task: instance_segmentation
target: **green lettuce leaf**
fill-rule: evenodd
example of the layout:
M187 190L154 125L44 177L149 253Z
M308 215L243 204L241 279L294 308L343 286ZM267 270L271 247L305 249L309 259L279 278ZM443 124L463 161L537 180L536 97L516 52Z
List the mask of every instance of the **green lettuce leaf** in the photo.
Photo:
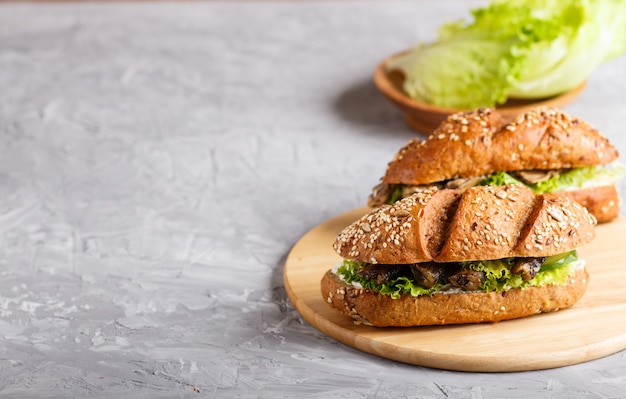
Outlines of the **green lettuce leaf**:
M626 166L617 162L607 165L576 168L563 172L548 179L537 183L528 185L516 179L506 172L499 172L489 176L479 183L481 185L492 185L496 186L510 184L520 184L528 187L537 194L565 191L579 189L585 187L599 186L613 184L623 176L626 171Z
M488 185L499 186L510 184L516 184L523 185L529 188L537 194L566 191L589 187L608 185L615 183L626 174L626 165L616 162L606 165L576 168L565 171L544 181L529 185L517 179L507 172L497 172L484 178L478 185L484 186ZM387 204L392 204L401 199L405 185L397 185L387 199Z
M615 162L609 165L575 168L562 173L544 181L531 185L530 188L536 193L544 193L564 191L582 188L582 187L607 185L615 183L618 179L622 177L626 169L624 165Z
M483 261L462 262L462 268L469 269L477 271L481 271L485 273L485 280L481 285L481 289L487 292L494 291L503 291L505 283L509 282L514 275L511 274L510 269L514 264L514 258L506 258L506 259Z
M500 186L510 184L517 184L524 185L524 183L516 179L508 173L504 172L497 172L487 177L478 184L484 186L490 185L493 186Z
M420 286L410 279L406 277L401 277L384 284L377 284L374 280L361 278L357 273L358 269L364 265L365 263L345 259L338 269L336 274L342 277L348 283L359 283L363 288L389 295L394 299L398 299L402 294L406 294L414 296L427 295L433 295L442 285L437 285L429 289Z
M564 285L567 281L568 276L574 273L575 262L578 260L577 252L574 250L569 252L549 257L545 260L540 269L534 278L526 281L519 275L511 273L511 269L515 263L515 258L509 258L496 260L482 261L463 262L462 267L468 269L485 272L485 280L481 285L481 289L487 292L494 291L501 291L514 288L522 288L530 286L541 286L549 284L554 285Z
M392 204L403 198L403 195L404 185L396 185L396 186L393 191L389 196L387 200L387 204Z
M516 260L512 258L484 261L462 262L460 267L485 272L485 279L480 288L486 292L507 290L513 288L523 288L528 286L563 285L567 282L567 277L574 273L575 263L578 259L577 252L574 250L566 253L549 257L545 260L537 274L532 280L524 281L520 275L512 274L510 270ZM361 278L356 271L366 263L349 260L344 260L335 273L340 276L348 283L358 283L365 289L382 293L396 299L404 294L413 296L432 295L441 289L443 285L439 284L432 288L424 288L408 277L400 277L383 284L378 284L374 280Z
M404 75L403 90L410 97L416 100L448 108L473 108L505 102L512 83L520 78L518 57L511 53L506 43L487 40L466 40L461 38L427 45L419 45L403 56L394 59L388 65L389 69L400 69Z
M575 87L585 80L599 64L626 53L626 0L496 0L487 6L472 10L472 21L462 20L441 25L436 42L416 46L406 54L393 60L387 67L401 70L405 76L403 89L410 97L439 106L464 109L501 104L509 97L536 99L556 95Z

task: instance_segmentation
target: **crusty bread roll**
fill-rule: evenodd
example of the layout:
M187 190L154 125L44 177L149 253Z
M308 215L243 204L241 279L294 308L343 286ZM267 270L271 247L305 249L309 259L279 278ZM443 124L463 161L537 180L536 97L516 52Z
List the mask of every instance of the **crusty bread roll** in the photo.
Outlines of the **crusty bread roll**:
M380 185L375 188L369 200L370 206L378 206L385 202L380 196L381 188L393 185L425 186L462 178L478 177L500 172L567 170L573 168L610 164L620 156L615 147L593 127L581 119L575 118L557 109L540 107L522 114L509 123L501 117L497 110L486 108L450 115L426 140L414 139L401 148L389 164ZM590 209L599 222L610 221L618 215L620 202L617 189L601 190L585 189L571 195L579 201L591 204L602 203L603 205ZM605 206L612 202L612 207Z
M566 195L557 193L537 195L523 185L477 186L462 190L443 189L420 192L389 205L376 208L344 229L336 238L333 247L343 258L383 267L393 265L431 263L457 265L461 262L515 258L543 258L568 252L591 241L595 236L594 228L596 221L586 208ZM324 276L322 282L322 295L330 305L361 322L377 326L408 326L496 321L560 309L573 305L585 292L588 277L583 263L564 285L548 285L494 292L476 290L420 296L416 297L404 294L398 299L348 284L331 271Z

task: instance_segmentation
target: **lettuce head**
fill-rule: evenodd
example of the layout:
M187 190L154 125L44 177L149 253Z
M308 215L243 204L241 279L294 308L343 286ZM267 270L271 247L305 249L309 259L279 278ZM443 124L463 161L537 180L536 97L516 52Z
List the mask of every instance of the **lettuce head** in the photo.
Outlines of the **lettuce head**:
M440 106L454 108L473 108L501 104L511 97L529 99L543 98L559 94L580 85L599 64L626 53L626 0L496 0L485 7L472 10L472 20L451 22L441 25L436 42L417 45L410 51L389 63L388 68L401 70L405 74L404 91L412 98Z

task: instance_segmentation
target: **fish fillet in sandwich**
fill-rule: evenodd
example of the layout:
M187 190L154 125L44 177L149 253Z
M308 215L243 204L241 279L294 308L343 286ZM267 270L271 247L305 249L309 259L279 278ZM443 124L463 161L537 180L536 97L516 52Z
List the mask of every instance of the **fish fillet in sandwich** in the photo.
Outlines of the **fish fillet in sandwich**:
M581 205L568 196L557 193L537 195L524 185L476 186L465 190L451 189L424 190L394 203L376 208L344 229L335 239L334 248L344 260L326 272L321 281L321 293L326 303L358 322L378 327L393 326L405 327L414 326L495 322L564 309L575 304L587 290L588 275L584 261L578 257L576 249L594 239L595 218Z
M507 123L496 110L487 108L450 115L426 140L412 139L400 150L389 164L381 182L373 190L367 203L373 207L391 203L418 191L436 188L454 188L463 189L477 185L523 184L537 193L563 192L582 204L602 223L615 219L619 215L620 199L615 182L623 175L625 167L616 161L619 155L615 147L593 127L581 119L572 117L558 109L541 107L528 111Z

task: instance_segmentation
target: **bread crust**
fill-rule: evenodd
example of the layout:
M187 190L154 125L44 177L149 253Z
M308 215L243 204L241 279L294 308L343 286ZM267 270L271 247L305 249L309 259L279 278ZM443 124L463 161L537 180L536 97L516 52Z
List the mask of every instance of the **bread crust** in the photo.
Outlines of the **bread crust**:
M378 327L403 327L494 322L524 317L571 307L583 296L587 288L589 276L585 268L577 270L568 280L567 284L562 286L550 285L539 287L529 287L501 292L469 292L449 294L435 294L431 296L424 295L417 297L402 295L398 300L386 295L348 285L330 270L324 274L321 283L321 295L327 303L345 315L353 318L356 322Z
M377 208L343 230L336 239L334 246L338 253L345 258L362 260L371 263L388 263L397 264L422 262L432 260L443 245L447 234L447 224L455 210L461 193L453 190L429 190L399 201L391 205Z
M485 108L451 115L425 140L412 139L395 156L388 166L381 183L389 184L422 185L462 177L479 176L503 171L560 169L607 164L618 158L619 154L615 147L593 127L584 121L570 116L559 109L540 107L522 114L508 124L495 109Z
M492 259L497 259L514 256L525 256L519 250L515 251L522 231L529 225L535 225L535 220L531 218L539 199L526 187L511 185L498 187L485 187L479 186L466 190L463 194L457 209L457 213L450 223L448 237L440 252L433 259L439 262L447 262Z
M393 204L374 209L346 228L337 236L333 245L338 254L345 258L371 263L388 264L401 264L431 261L444 262L498 259L502 258L548 256L570 251L592 240L595 236L594 227L597 221L583 206L563 194L558 193L537 195L523 185L506 185L502 186L475 186L464 191L446 189L421 192L400 200Z

